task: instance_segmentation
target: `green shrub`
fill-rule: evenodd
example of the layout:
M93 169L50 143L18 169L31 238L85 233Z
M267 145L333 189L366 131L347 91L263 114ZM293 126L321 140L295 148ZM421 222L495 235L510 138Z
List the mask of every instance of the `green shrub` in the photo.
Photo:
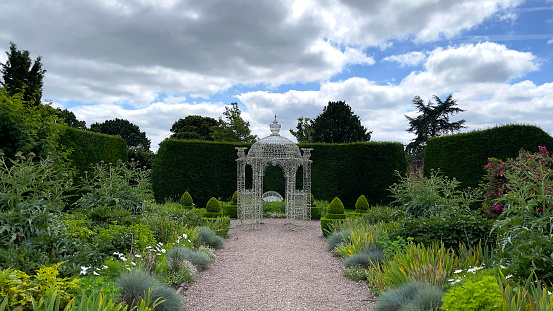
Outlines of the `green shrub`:
M494 276L483 276L480 280L464 282L460 285L453 288L443 297L443 302L442 309L448 311L490 311L499 310L503 300L499 284Z
M361 195L357 200L355 205L355 209L357 213L363 213L369 210L369 204L365 196L363 195Z
M202 228L201 226L197 239L198 243L203 243L207 245L216 249L221 249L224 245L224 239L216 235L214 231L207 227L203 226Z
M189 261L196 266L202 269L208 269L211 263L211 258L206 254L202 252L197 252L193 250L186 247L181 247L177 246L172 248L167 252L166 256L170 262L177 263L185 260Z
M370 208L367 212L363 213L362 218L367 224L372 224L387 223L400 220L405 218L405 212L401 209L396 208L388 206L377 206L373 208Z
M178 311L182 310L183 306L183 300L182 296L177 293L174 289L168 286L160 284L156 284L153 288L151 292L151 298L154 302L158 300L162 302L154 308L159 311Z
M138 270L136 270L122 275L115 280L122 288L121 293L121 298L123 302L127 305L131 307L136 306L145 298L147 293L151 290L153 291L153 287L157 285L158 283L154 276Z
M433 286L423 282L409 282L395 289L389 290L381 295L375 307L375 311L411 311L415 310L426 311L430 311L439 310L440 305L443 292L439 287Z
M151 198L150 172L139 167L137 162L125 163L119 160L114 164L102 162L92 166L90 171L85 174L81 182L81 189L84 193L81 198L77 200L76 205L83 210L91 212L98 208L113 207L130 211L135 214L143 212L146 204Z
M334 232L329 236L327 238L327 251L331 251L335 249L335 247L344 242L348 241L350 237L351 233L350 231L340 231L338 232Z
M231 218L237 218L237 196L238 194L236 190L232 196L231 201L231 202L225 205L223 210L224 214L225 215Z
M343 261L343 266L346 268L359 267L368 268L372 266L376 267L378 265L383 263L384 257L384 253L382 248L377 247L373 247L347 257Z
M118 136L112 136L68 127L60 137L60 144L65 148L70 151L69 159L79 174L79 177L83 175L85 171L89 171L91 166L95 165L102 162L107 163L115 163L119 161L127 162L127 146L124 140Z
M493 220L474 214L459 214L448 216L433 216L428 218L412 219L405 218L395 222L399 225L389 232L393 236L400 236L404 238L412 237L414 242L429 245L433 243L443 243L446 248L458 249L460 243L469 247L473 247L480 244L485 247L493 247L496 243L496 233L492 233L493 226L495 222Z
M515 158L521 148L535 152L539 151L537 146L545 146L553 149L553 138L537 126L511 124L473 132L440 137L435 137L428 140L424 152L424 175L428 176L432 170L439 170L445 175L460 181L462 188L470 187L477 188L486 172L482 169L487 163L488 158L496 158L500 159Z
M331 218L323 217L320 219L321 229L324 237L326 237L332 233L333 232L332 223L337 222L344 221L342 220L346 219L346 214L339 215L339 217L343 217L344 218ZM338 216L331 215L331 217L338 217Z
M187 190L181 197L179 203L187 209L191 209L195 207L194 206L193 200L191 196Z
M327 208L327 217L328 219L328 214L345 214L345 210L344 206L341 201L338 197L335 197L331 202Z
M97 245L99 251L108 254L115 252L120 252L125 253L131 250L131 248L135 250L142 250L151 245L157 244L153 233L146 224L139 224L127 226L112 224L105 228L98 227L98 232L94 237L95 244Z

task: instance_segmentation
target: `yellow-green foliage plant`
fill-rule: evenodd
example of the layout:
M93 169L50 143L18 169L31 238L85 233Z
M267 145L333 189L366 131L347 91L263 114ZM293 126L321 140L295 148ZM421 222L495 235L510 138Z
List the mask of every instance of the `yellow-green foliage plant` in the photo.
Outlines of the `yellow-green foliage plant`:
M378 225L364 225L363 221L359 219L347 219L339 226L342 228L348 228L350 231L350 238L346 242L339 245L334 249L334 252L341 257L348 257L357 253L358 253L372 245L377 245L379 237L384 233L383 227Z
M37 302L44 298L49 291L55 290L59 291L61 305L64 306L78 293L80 279L76 278L58 278L59 272L59 266L64 262L60 262L52 266L43 267L37 270L35 276L29 276L24 272L10 268L4 270L0 270L0 296L5 297L9 297L9 306L16 306L27 307L32 305L33 301Z
M374 269L367 272L367 278L371 285L382 291L397 287L402 284L412 281L422 281L446 289L448 285L447 280L450 279L456 270L463 270L478 266L481 261L482 253L481 247L479 246L472 250L467 249L461 245L458 256L452 249L447 249L441 244L435 243L428 246L421 244L411 244L406 247L403 252L397 253L393 259Z
M193 199L192 198L188 191L186 191L181 197L179 203L186 209L193 209L194 207Z
M496 278L490 275L486 275L477 280L468 280L450 290L442 299L443 301L442 310L447 311L492 311L499 310L503 300L502 297L499 285Z

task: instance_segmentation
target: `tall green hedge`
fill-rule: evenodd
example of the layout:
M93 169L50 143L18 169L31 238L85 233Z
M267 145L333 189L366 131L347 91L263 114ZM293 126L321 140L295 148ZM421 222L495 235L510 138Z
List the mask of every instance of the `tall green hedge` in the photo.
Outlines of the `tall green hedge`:
M477 187L485 173L484 167L487 163L487 159L492 157L501 159L516 158L521 147L529 151L538 151L538 146L545 146L552 151L553 145L553 138L537 126L525 125L506 125L484 130L429 139L424 152L424 174L429 175L430 171L439 169L443 174L451 178L455 178L462 182L461 187Z
M89 169L90 165L103 161L107 163L111 162L115 163L119 159L127 161L127 147L125 142L121 137L102 134L92 132L68 127L60 137L60 144L71 151L69 158L80 174Z
M387 203L390 199L387 188L397 180L394 171L406 172L406 162L403 147L400 143L371 143L339 144L301 144L300 148L312 148L312 191L315 198L329 201L338 196L348 209L353 209L357 198L365 194L370 204ZM152 175L152 185L156 201L163 202L169 199L176 200L186 191L190 192L197 206L204 206L212 196L229 199L236 190L236 163L237 155L235 147L249 147L249 144L242 144L168 139L161 143L154 164ZM264 190L274 190L284 195L284 179L282 171L277 167L269 166L265 173L264 182ZM248 165L246 172L246 186L251 188L251 169ZM302 170L297 174L297 188L302 189Z

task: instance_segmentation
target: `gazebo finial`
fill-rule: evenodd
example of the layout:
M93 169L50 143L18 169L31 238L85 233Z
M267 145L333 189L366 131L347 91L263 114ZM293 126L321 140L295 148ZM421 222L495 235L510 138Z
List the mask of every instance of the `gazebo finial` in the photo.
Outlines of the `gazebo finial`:
M275 118L273 122L270 126L271 134L273 136L279 135L279 133L281 126L278 122L276 118L276 114L275 113Z

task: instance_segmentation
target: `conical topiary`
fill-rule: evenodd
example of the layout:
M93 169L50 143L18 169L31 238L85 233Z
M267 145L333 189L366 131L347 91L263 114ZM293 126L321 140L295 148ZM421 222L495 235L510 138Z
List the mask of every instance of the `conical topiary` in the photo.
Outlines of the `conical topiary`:
M231 199L233 204L237 204L237 198L238 194L237 191L235 191L232 197L232 199Z
M187 209L192 209L194 205L193 200L191 196L187 190L181 197L179 203Z
M321 228L324 236L326 237L333 232L331 230L330 224L335 221L343 221L343 219L346 219L345 209L343 204L339 198L335 197L332 201L327 208L327 212L325 216L321 218Z
M320 219L320 208L316 206L315 199L313 195L314 194L310 194L311 200L311 207L310 205L311 211L311 219Z
M355 210L359 213L363 213L369 210L369 204L365 196L363 195L361 195L357 200L355 206Z
M337 197L335 197L331 202L328 207L327 210L327 214L345 214L345 209L343 204L339 198Z
M206 207L206 212L203 216L206 218L216 218L222 216L221 208L221 204L220 203L216 198L213 197L207 202Z

